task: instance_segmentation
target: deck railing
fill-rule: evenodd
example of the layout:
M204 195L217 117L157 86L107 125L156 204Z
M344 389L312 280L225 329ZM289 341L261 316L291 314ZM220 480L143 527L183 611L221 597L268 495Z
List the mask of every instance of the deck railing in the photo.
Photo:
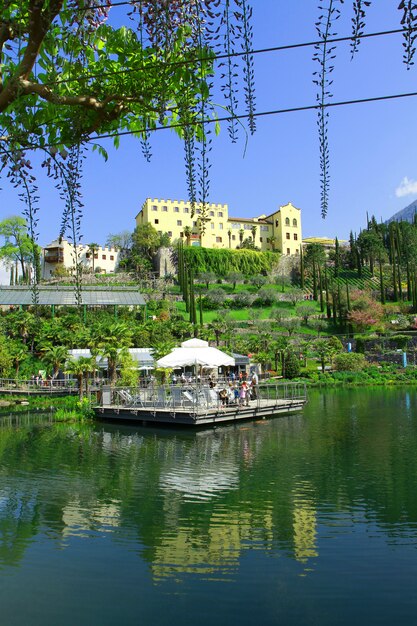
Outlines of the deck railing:
M45 395L57 393L61 394L66 393L71 394L78 393L77 380L69 378L62 380L46 380L0 378L0 393L31 394ZM100 379L99 381L90 380L89 387L90 391L95 391L108 381Z
M289 383L278 382L274 383L259 383L245 399L235 395L234 388L227 385L218 385L213 388L205 384L170 384L165 385L153 383L145 387L116 387L104 386L101 395L101 407L125 408L131 410L164 411L185 411L199 415L212 410L220 410L243 409L248 406L253 409L268 406L272 408L286 402L302 403L307 400L306 386L302 383ZM223 388L229 391L226 399L222 400L220 392Z

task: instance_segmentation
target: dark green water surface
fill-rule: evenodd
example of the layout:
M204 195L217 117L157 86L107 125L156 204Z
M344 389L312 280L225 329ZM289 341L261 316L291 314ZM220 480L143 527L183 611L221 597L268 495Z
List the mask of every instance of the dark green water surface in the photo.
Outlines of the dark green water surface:
M0 419L0 623L8 626L125 625L163 626L280 625L310 626L417 625L417 393L415 389L310 392L310 402L301 415L196 432L98 424L78 427L33 418Z

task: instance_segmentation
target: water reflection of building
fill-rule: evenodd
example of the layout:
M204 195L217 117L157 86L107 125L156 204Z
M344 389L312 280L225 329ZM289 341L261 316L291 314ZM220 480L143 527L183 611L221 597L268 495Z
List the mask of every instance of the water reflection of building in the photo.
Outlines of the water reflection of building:
M186 500L208 500L222 492L237 488L239 483L239 475L238 468L229 462L217 462L215 466L197 466L188 460L179 467L172 468L164 473L160 479L160 485L163 490L172 490L183 495Z
M156 547L151 568L155 580L159 581L171 577L181 580L181 575L197 574L212 580L219 577L223 579L234 574L238 568L241 555L245 549L245 542L253 542L262 526L262 532L263 550L272 544L272 519L270 514L264 515L261 520L250 513L222 510L212 514L205 532L196 533L194 525L190 523L186 526L178 519L178 528L173 527L171 532L167 531L161 541L160 545Z
M294 537L294 555L297 560L305 564L309 558L318 557L317 542L317 522L316 509L309 493L309 484L304 484L296 489L294 493L293 525Z
M120 507L118 503L103 503L97 502L96 507L85 508L82 503L77 499L67 504L62 511L62 519L64 526L62 530L62 536L65 538L73 536L86 536L92 529L96 532L110 532L120 524Z

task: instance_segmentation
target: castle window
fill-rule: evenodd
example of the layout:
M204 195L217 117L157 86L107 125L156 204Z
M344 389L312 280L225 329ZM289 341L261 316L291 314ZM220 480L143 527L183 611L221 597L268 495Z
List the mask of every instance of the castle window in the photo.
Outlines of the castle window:
M209 214L210 216L214 217L215 214L214 211L210 211Z
M296 227L297 227L297 221L294 217L293 222L293 226Z
M155 224L159 224L159 219L155 219L154 222Z
M232 240L235 241L236 240L236 236L234 235L232 235Z
M287 255L290 255L290 248L287 248Z
M177 220L177 226L182 226L182 220Z
M189 213L189 207L184 207L183 212L185 213Z
M279 223L278 219L276 220L275 221L275 226L278 227Z
M106 255L103 254L102 256L102 260L106 260Z
M212 221L211 225L211 229L214 229L215 227L215 225Z
M163 212L167 212L168 211L168 207L167 206L163 206L162 209Z
M294 233L294 240L297 241L298 239L298 234L296 233Z
M216 243L222 243L222 237L216 237Z
M157 211L157 206L156 205L152 205L152 211Z
M174 208L174 212L178 213L179 211L179 207L175 206Z
M113 261L114 261L114 255L110 255L110 260Z
M223 217L223 212L219 211L218 213L218 217L221 218Z
M290 220L287 216L287 218L285 218L285 225L288 226L290 225Z
M221 229L223 229L223 225L221 222L219 225L219 229L223 230Z

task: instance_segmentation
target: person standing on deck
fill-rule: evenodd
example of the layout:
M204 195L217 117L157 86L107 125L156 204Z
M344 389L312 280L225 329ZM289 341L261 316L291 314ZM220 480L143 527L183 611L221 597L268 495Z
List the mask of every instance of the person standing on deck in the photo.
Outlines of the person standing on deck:
M251 382L251 395L252 399L257 399L259 395L258 390L259 379L257 374L255 370L252 375Z

